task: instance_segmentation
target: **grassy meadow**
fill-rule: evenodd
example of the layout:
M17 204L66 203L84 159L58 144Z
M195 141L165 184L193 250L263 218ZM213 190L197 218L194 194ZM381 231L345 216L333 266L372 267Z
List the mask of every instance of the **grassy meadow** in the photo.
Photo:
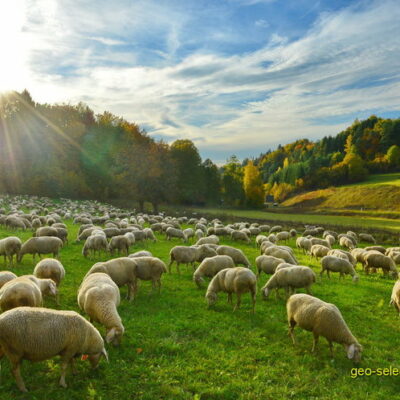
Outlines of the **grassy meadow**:
M258 293L255 315L251 313L251 302L248 294L243 296L242 308L233 313L225 295L221 293L215 306L207 310L204 298L206 288L198 290L192 281L192 271L183 266L179 277L174 267L171 274L164 274L161 294L152 294L150 282L141 282L137 298L131 304L125 299L126 287L121 289L122 299L119 311L126 330L120 348L108 347L110 361L108 365L103 359L97 370L91 370L88 361L77 361L78 375L67 374L67 390L58 386L60 372L58 358L38 363L23 362L21 372L30 393L23 394L18 391L7 359L3 357L1 376L1 399L38 399L42 400L81 399L278 399L379 399L397 396L400 377L376 376L351 378L351 369L355 366L346 356L342 347L335 344L335 359L330 358L327 342L321 338L317 354L311 354L312 334L296 327L297 347L293 346L287 332L285 298L276 299L274 294L265 302ZM388 306L393 280L377 274L368 276L361 272L360 281L355 285L349 277L342 281L336 275L330 280L325 276L313 286L313 294L338 306L353 333L364 347L363 358L359 368L400 367L400 357L396 351L400 346L399 324L400 320L393 308ZM76 299L77 289L83 277L92 264L103 259L89 260L80 255L83 243L74 243L78 227L67 220L69 231L69 244L62 249L61 260L66 270L66 276L60 287L60 307L51 299L44 300L47 307L79 311ZM167 241L158 233L158 242L132 246L131 252L147 248L167 263L171 247L182 243L178 240ZM241 244L222 238L222 243L241 248L251 261L254 270L254 261L259 252L253 244ZM18 275L32 273L35 264L29 254L13 271ZM300 264L311 266L318 273L320 269L319 263L296 250ZM31 232L18 232L0 229L0 237L17 235L24 240L31 236ZM259 280L259 290L267 280L264 273ZM101 333L105 332L104 328L97 325ZM293 238L289 246L296 246Z

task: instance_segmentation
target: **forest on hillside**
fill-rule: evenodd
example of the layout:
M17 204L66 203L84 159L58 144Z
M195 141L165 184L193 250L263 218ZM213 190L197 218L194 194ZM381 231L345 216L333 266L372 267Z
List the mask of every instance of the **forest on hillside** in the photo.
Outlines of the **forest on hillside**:
M142 211L145 202L150 202L157 211L160 204L203 205L262 207L267 194L273 196L276 201L282 201L291 194L301 191L361 181L370 173L397 171L400 167L400 119L384 119L373 116L363 121L356 120L350 127L336 135L327 137L315 142L302 139L267 152L254 159L247 159L241 162L234 155L220 168L209 159L203 161L196 146L190 140L180 139L170 144L155 140L137 125L106 111L97 115L86 104L41 104L34 101L28 91L19 92L3 93L0 98L0 193L8 193L109 201L115 199L122 199L130 203L136 203Z

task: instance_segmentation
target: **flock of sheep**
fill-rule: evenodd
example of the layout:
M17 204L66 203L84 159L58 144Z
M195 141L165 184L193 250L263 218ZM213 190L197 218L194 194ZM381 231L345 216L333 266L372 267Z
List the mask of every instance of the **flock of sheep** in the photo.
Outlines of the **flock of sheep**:
M296 247L306 254L321 260L321 274L339 273L340 277L350 274L355 282L360 278L355 266L360 262L366 274L379 270L397 278L396 264L400 262L400 247L388 248L376 245L375 238L368 234L349 232L340 234L308 225L300 237L295 229L286 232L282 227L243 222L224 225L217 219L194 218L139 214L124 211L95 202L77 202L64 199L57 207L49 199L6 196L0 199L0 224L17 235L17 230L33 230L33 237L23 243L17 236L9 236L0 240L0 255L4 255L4 262L14 269L26 254L53 256L40 260L30 275L17 276L11 271L0 271L0 360L5 354L10 362L19 390L27 391L19 370L22 359L34 361L46 360L57 355L61 355L61 372L60 385L66 387L65 376L68 365L73 365L75 357L86 355L95 368L102 356L108 359L103 338L91 322L97 322L106 328L105 342L120 345L125 329L117 309L120 303L120 287L127 285L127 299L134 300L138 290L138 280L152 281L153 290L160 291L162 274L171 273L174 264L179 275L181 264L193 267L193 282L199 288L203 287L206 277L210 279L205 296L209 306L215 304L219 292L227 292L228 302L232 304L232 295L236 294L237 300L234 310L240 307L242 294L250 292L253 313L255 308L258 278L262 272L271 276L260 291L265 300L274 288L278 297L280 289L284 289L288 298L286 305L290 336L295 344L293 331L296 324L314 334L313 352L320 336L327 338L332 353L333 343L343 344L349 359L357 361L361 360L362 346L352 334L337 307L312 296L311 288L316 282L316 275L311 267L299 265L292 247L282 244L296 237ZM82 256L94 258L111 254L115 258L95 263L85 275L77 291L78 306L89 318L89 322L75 311L60 311L42 308L44 296L54 296L58 304L58 288L67 273L59 259L63 246L68 244L68 226L62 220L71 220L80 225L76 241L83 242ZM157 241L154 232L164 233L167 240L180 239L185 244L171 247L169 265L145 250L129 254L130 245L148 240ZM225 237L250 244L253 236L261 254L255 259L256 274L251 270L251 263L241 249L219 243ZM400 313L400 280L393 287L391 302ZM371 246L363 249L357 247L359 240L370 242ZM305 289L308 294L295 294L296 289ZM331 249L336 242L343 249ZM192 246L187 241L197 240ZM182 230L182 225L192 226Z

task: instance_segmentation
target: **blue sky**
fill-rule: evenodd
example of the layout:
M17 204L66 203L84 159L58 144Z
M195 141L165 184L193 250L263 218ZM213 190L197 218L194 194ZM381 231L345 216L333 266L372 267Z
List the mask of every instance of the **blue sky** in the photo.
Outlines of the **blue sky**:
M362 119L373 113L390 117L400 117L400 2L396 0L363 1L257 0L106 0L14 0L0 3L0 50L2 57L0 68L0 91L27 88L36 100L42 102L85 102L97 112L108 110L142 126L154 137L170 142L178 138L187 138L194 141L203 157L222 163L233 153L241 158L254 156L278 145L305 137L312 139L339 132L357 118Z

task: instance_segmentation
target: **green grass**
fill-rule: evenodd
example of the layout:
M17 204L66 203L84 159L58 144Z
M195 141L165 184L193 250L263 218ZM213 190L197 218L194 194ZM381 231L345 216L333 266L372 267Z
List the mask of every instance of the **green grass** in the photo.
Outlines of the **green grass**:
M369 175L369 176L365 181L358 183L349 185L341 186L343 187L366 186L374 187L383 185L387 185L400 186L400 173L390 173L388 174L377 174Z
M248 295L244 295L242 308L233 314L224 294L220 294L216 306L207 310L204 298L205 288L198 290L192 281L192 272L183 267L180 277L175 273L164 275L161 295L151 294L149 281L140 285L137 299L131 303L125 301L126 288L121 289L123 297L119 311L126 329L121 346L117 348L108 346L110 364L102 361L98 369L90 370L88 361L78 361L78 376L67 375L68 390L57 386L60 372L58 359L37 363L23 362L22 372L29 394L21 394L17 389L6 357L2 361L1 384L1 399L38 399L42 400L79 399L282 399L380 399L398 396L399 377L365 377L352 379L350 373L353 363L347 359L341 346L335 345L335 358L331 361L326 341L321 339L318 353L311 354L312 334L296 328L298 346L294 348L287 334L285 300L272 297L263 303L258 293L255 315L251 315L251 303ZM388 306L393 281L378 275L366 276L361 272L360 283L354 284L349 277L340 282L336 275L330 281L325 277L317 281L313 288L313 293L324 300L335 303L340 309L353 333L364 347L363 360L359 367L400 367L400 361L397 350L400 346L399 319L394 310ZM73 243L78 227L68 222L70 242L61 252L61 259L66 269L66 277L61 286L61 307L57 307L51 298L46 300L46 306L78 311L76 296L77 289L85 273L96 260L85 260L81 254L82 243ZM170 247L182 244L178 240L167 242L158 235L161 241L143 246L135 245L131 251L147 248L167 263ZM239 244L223 239L223 243L240 247L253 263L259 252L253 245ZM35 264L29 255L13 270L19 275L31 273ZM300 264L312 266L317 273L320 269L319 263L296 251ZM0 236L18 235L25 240L30 236L29 232L15 232L1 229ZM258 283L259 289L266 281L268 276L262 275ZM97 326L103 335L105 328Z

